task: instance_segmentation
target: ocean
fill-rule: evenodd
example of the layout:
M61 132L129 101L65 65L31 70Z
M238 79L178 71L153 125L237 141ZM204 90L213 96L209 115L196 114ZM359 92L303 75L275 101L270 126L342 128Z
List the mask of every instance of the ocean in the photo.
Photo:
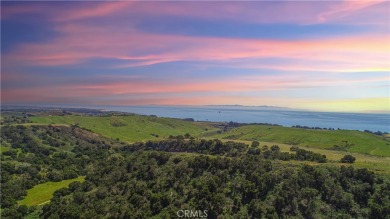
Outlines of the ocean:
M160 117L181 118L191 118L197 121L232 122L247 123L265 123L276 124L289 127L297 125L304 126L313 127L356 130L365 131L363 130L390 132L390 114L358 113L315 112L307 111L291 110L287 108L269 107L224 106L135 106L105 106L101 109L133 113L144 115L155 115Z

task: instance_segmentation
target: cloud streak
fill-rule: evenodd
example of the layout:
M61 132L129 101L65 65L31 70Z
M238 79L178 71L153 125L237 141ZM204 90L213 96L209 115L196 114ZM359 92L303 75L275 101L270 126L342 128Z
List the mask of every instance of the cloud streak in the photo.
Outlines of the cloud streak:
M321 22L343 22L342 18L358 13L367 8L381 5L382 12L386 11L386 6L388 7L389 2L384 0L365 0L359 1L347 0L345 1L319 1L315 2L303 1L253 2L178 2L171 3L167 2L144 2L134 1L108 2L58 3L53 2L51 3L37 4L29 3L24 5L14 4L9 5L5 3L2 18L5 19L15 17L25 13L34 14L45 14L55 22L61 22L72 21L91 18L97 18L107 16L121 16L133 14L139 17L160 16L188 17L212 20L221 20L250 22L257 23L283 23L306 24ZM380 14L376 14L379 22L382 18ZM66 6L58 10L58 6ZM77 7L71 7L71 5L77 5ZM343 21L349 23L349 20Z
M240 59L255 59L274 58L299 60L306 60L293 65L284 67L282 63L274 66L260 65L254 67L253 63L246 66L241 62L241 67L280 68L298 70L311 70L315 69L329 71L347 71L363 69L380 69L389 70L388 58L390 54L390 47L387 35L373 35L316 40L271 40L237 39L150 34L132 31L113 34L109 31L85 27L71 27L65 35L55 40L46 43L28 44L21 45L13 52L4 56L9 63L22 62L37 65L71 65L98 58L116 59L124 62L115 67L129 67L149 65L168 62L183 61L226 61L222 63L227 65L229 60L236 61ZM328 64L324 69L318 68L317 62L322 62ZM139 42L146 42L141 46Z

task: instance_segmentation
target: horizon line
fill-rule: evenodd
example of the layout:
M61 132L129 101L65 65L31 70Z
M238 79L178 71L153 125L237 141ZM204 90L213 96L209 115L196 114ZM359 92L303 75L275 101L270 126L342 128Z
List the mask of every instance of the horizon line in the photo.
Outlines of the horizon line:
M12 106L25 107L33 107L52 108L56 107L73 108L98 109L103 110L107 110L101 108L108 107L254 107L271 108L278 108L278 110L295 111L317 112L320 113L350 113L373 114L390 114L390 111L380 110L373 110L351 111L337 111L313 109L297 108L293 108L284 106L266 105L252 105L230 104L211 104L201 105L179 104L181 105L173 104L155 104L133 105L109 105L89 104L85 105L81 104L69 104L57 103L53 104L43 103L38 103L34 104L30 103L29 104L23 103L0 103L0 110L2 111L3 106L7 106L12 107Z

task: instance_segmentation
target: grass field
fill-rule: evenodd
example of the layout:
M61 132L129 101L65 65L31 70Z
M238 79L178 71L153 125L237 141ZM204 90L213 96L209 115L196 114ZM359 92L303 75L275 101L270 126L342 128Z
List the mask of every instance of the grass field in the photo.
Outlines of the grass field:
M255 125L250 125L246 126L243 126L229 130L223 133L211 136L211 137L218 138L240 140L253 140L279 143L292 145L305 146L324 149L331 149L335 145L343 146L346 144L352 144L354 145L348 148L348 152L354 152L380 156L390 156L390 141L386 140L382 137L368 133L350 130L336 130L332 131L324 130L316 130L293 128L277 126Z
M207 131L212 131L218 129L207 123L191 122L176 119L134 115L130 115L128 116L107 116L103 117L93 116L55 116L35 117L31 117L31 122L39 124L57 124L72 125L77 124L81 127L89 129L96 133L100 134L107 137L118 138L123 141L132 142L155 139L160 139L164 137L168 137L170 135L183 135L187 133L194 135L199 135Z
M48 182L40 184L37 185L27 191L27 196L22 200L17 203L20 205L25 205L30 206L35 205L39 205L49 201L52 197L53 193L57 190L61 188L67 187L70 183L77 181L82 182L86 179L83 175L79 177L74 179L65 180L58 182Z

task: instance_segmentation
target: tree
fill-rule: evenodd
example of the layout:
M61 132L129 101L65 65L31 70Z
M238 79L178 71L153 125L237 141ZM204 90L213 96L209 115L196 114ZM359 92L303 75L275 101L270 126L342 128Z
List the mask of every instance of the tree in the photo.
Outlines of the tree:
M28 211L28 207L25 205L20 205L17 210L18 212L24 216L27 215Z
M280 147L278 145L274 145L272 146L271 147L271 151L276 152L280 152Z
M346 155L342 158L341 158L340 162L343 163L354 163L356 159L356 158L351 155Z
M261 144L257 141L253 141L251 145L251 147L257 147Z

